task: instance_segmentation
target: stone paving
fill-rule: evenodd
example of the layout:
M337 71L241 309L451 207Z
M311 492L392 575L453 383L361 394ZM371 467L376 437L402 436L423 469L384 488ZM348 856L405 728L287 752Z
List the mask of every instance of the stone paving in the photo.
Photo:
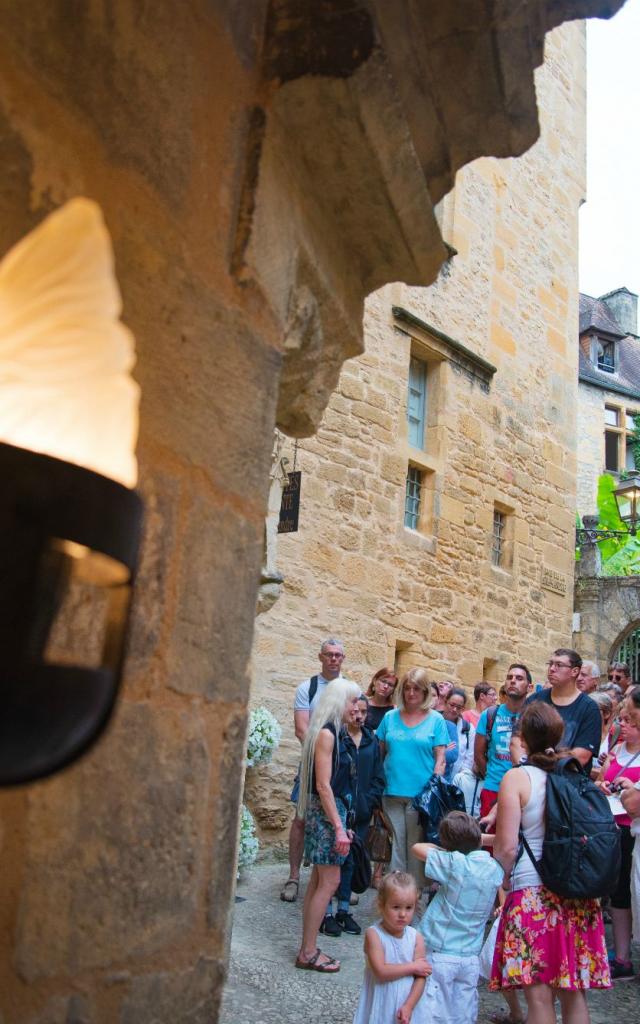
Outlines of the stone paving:
M284 863L264 863L254 867L238 885L237 895L244 900L235 905L229 973L219 1024L351 1024L360 989L363 967L362 938L345 935L335 939L320 936L322 948L341 959L341 970L335 977L296 970L293 966L301 930L301 903L287 904L279 900L279 892L287 871ZM640 982L618 983L611 991L590 993L588 997L592 1024L640 1024ZM352 913L365 928L375 919L374 903L375 893L371 891L364 895ZM479 1024L486 1022L490 1013L504 1005L499 996L489 993L481 986ZM636 962L640 965L640 950L635 948ZM303 886L309 872L303 871Z

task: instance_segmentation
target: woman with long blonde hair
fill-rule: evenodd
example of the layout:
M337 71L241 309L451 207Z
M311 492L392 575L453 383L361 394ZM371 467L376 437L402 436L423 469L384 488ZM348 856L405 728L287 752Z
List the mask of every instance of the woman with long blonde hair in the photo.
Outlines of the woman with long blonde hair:
M336 679L328 684L314 709L303 744L297 815L305 820L305 855L313 866L304 901L302 941L295 966L300 969L336 974L340 967L339 961L322 952L317 946L318 933L329 903L340 882L340 868L349 854L351 837L346 827L347 813L353 802L356 782L356 763L348 750L344 727L355 719L358 712L359 685L344 679Z

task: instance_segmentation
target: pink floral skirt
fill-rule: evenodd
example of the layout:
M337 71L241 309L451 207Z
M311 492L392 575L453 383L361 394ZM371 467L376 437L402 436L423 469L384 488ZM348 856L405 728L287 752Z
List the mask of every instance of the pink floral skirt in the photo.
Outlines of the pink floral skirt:
M595 899L564 899L541 885L514 891L508 895L503 908L498 929L489 988L495 990L541 984L565 990L580 990L611 987L604 929L599 901Z

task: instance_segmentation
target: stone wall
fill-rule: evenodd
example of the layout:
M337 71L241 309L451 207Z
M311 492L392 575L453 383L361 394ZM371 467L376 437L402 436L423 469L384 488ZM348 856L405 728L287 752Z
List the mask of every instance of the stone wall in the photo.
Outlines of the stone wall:
M604 674L609 663L615 655L620 644L631 632L640 627L640 581L637 577L587 578L576 578L575 595L575 610L580 616L580 628L573 636L573 646L580 651L583 657L594 660Z
M577 511L581 516L597 514L597 496L599 475L604 472L604 408L606 396L602 390L580 382L578 389L577 420L577 435L579 439L578 452L577 497Z
M391 284L368 299L365 318L366 354L346 362L316 437L299 442L296 467L302 470L300 530L279 538L278 565L285 577L282 598L258 620L254 646L254 702L267 704L286 728L276 763L248 779L249 802L269 840L280 840L290 814L285 803L299 747L293 736L291 705L295 684L317 669L316 653L324 636L341 636L347 648L344 672L366 685L373 671L384 664L425 665L435 678L452 678L468 687L484 677L499 679L512 659L524 660L541 679L550 649L570 642L576 473L575 414L577 387L577 214L584 191L584 30L571 24L547 37L546 60L536 79L542 138L519 160L481 159L460 172L441 212L444 237L458 250L429 290ZM405 420L410 352L430 360L426 452L409 449ZM426 471L425 517L416 531L403 527L407 460ZM507 513L507 568L490 563L494 505ZM460 344L497 368L495 374L460 349ZM407 310L418 320L392 311Z

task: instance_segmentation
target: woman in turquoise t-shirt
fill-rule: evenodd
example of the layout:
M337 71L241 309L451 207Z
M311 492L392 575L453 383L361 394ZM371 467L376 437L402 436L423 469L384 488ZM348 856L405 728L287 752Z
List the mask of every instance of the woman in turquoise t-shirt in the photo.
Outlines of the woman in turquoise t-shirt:
M407 673L396 690L397 709L386 714L376 732L384 759L385 791L382 804L394 830L391 870L408 871L413 875L420 890L425 886L424 866L411 853L412 845L423 840L417 812L412 806L412 800L423 788L434 773L442 775L445 769L445 749L449 742L447 727L442 715L431 708L432 694L426 671L417 667Z

